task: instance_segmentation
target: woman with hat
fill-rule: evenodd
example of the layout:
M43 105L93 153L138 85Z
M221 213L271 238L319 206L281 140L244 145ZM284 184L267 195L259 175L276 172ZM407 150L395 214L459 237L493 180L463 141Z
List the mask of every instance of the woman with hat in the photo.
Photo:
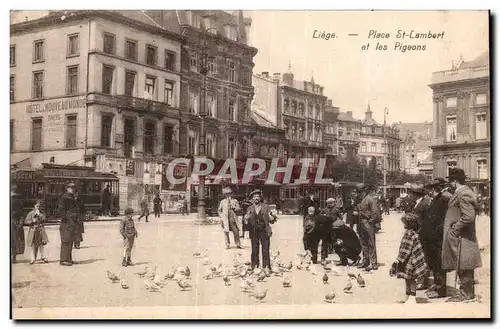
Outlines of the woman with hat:
M224 233L225 239L225 243L226 249L230 249L230 241L229 232L231 231L234 237L234 241L238 249L242 249L240 240L238 223L237 212L241 211L240 205L236 199L232 197L232 191L230 187L224 187L222 190L224 197L220 202L218 209L219 216L221 217L221 225Z
M18 254L24 254L25 248L25 239L24 228L23 226L24 222L22 216L22 204L19 199L19 195L16 190L18 186L12 185L11 188L11 229L12 233L11 236L12 260L15 264L16 260Z
M259 253L260 245L262 245L262 261L264 271L268 277L270 274L270 256L269 252L270 246L270 239L272 235L272 230L270 224L276 223L277 215L275 211L270 209L270 207L266 204L261 202L262 191L256 190L249 194L253 201L253 203L247 210L244 219L249 225L250 231L250 236L252 248L251 261L252 271L255 267L259 267Z

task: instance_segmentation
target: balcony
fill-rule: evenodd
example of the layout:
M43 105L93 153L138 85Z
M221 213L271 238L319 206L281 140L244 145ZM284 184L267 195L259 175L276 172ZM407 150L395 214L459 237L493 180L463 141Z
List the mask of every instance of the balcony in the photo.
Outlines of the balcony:
M449 82L464 80L480 78L489 78L489 65L483 65L485 66L473 67L469 67L461 69L448 70L444 71L434 72L432 76L432 84L444 83Z
M129 109L142 112L152 113L165 115L172 116L179 116L180 113L179 109L170 106L164 103L147 99L134 97L126 95L111 95L95 93L89 95L87 102L90 104L95 103L118 108L125 109Z

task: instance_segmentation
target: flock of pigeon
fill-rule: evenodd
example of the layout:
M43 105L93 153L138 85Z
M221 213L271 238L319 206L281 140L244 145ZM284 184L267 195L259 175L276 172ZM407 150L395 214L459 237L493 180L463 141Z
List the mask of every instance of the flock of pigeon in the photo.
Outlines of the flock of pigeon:
M247 293L257 301L262 302L266 297L268 289L263 289L261 283L266 281L269 277L280 277L282 285L284 289L292 287L291 273L294 269L299 270L307 271L316 276L320 275L315 264L312 263L311 254L308 252L299 255L295 263L289 262L284 264L280 258L280 252L276 251L271 258L271 271L266 272L259 268L252 270L249 261L244 261L242 253L236 254L231 265L223 265L221 262L217 267L212 263L208 256L208 251L206 248L204 253L198 252L193 253L193 257L200 258L205 271L202 277L205 280L213 280L222 279L223 284L227 287L232 286L232 281L239 281L239 285L241 293ZM146 290L150 292L155 292L159 291L166 285L168 281L175 281L181 291L186 291L191 290L192 286L189 282L191 278L191 269L187 266L180 266L172 269L163 275L157 266L150 268L146 266L144 271L135 273L136 276L144 279L143 283ZM348 279L347 284L343 289L344 294L351 294L353 287L351 280L355 280L357 284L360 288L364 288L366 284L364 279L359 272L356 276L348 267L347 272ZM323 272L322 280L325 285L329 285L329 275L338 276L342 275L331 268L331 261L323 266L324 274ZM107 270L108 279L113 283L119 283L123 289L128 289L129 285L125 279ZM334 303L336 295L335 289L330 289L325 295L325 302L330 303Z

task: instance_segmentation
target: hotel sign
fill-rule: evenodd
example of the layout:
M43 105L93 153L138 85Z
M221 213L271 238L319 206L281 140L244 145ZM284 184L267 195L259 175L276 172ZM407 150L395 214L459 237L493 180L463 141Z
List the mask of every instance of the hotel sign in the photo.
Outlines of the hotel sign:
M29 114L41 113L58 112L60 111L85 108L86 102L84 98L75 99L66 99L55 101L40 102L28 104L26 107L26 112Z

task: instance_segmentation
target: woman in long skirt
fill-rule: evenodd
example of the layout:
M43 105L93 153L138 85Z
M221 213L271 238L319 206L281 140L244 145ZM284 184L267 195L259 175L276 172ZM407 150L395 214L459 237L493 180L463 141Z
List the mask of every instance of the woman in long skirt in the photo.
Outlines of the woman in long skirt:
M25 248L24 222L22 218L22 205L19 199L18 200L19 194L12 190L11 195L11 219L12 241L11 245L12 251L12 260L15 264L17 255L24 254Z
M44 226L45 216L41 213L40 208L41 202L37 201L35 205L33 210L29 212L25 220L25 222L29 227L27 239L27 245L31 247L32 249L30 265L34 264L36 260L38 252L40 252L41 260L46 263L48 262L44 255L44 247L48 242L48 237L45 230Z

